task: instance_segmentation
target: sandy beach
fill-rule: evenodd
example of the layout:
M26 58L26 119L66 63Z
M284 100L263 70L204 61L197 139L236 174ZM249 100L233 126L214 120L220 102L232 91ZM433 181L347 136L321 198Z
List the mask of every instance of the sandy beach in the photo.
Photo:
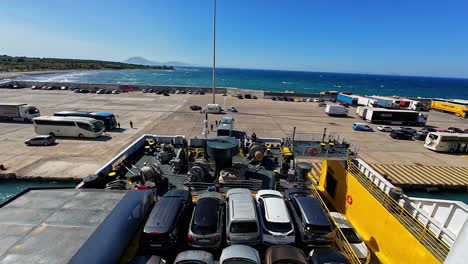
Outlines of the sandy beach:
M6 79L10 79L22 76L31 75L54 74L52 73L65 73L83 71L81 70L48 70L44 71L38 71L18 72L0 72L0 80Z

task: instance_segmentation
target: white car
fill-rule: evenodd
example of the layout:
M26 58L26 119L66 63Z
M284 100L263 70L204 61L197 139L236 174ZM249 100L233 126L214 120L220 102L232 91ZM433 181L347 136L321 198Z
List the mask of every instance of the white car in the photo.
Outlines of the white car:
M379 131L386 132L392 132L394 129L392 127L388 126L380 125L382 126L378 126L377 128Z
M370 260L370 252L366 245L363 241L361 237L355 230L345 216L338 212L330 212L330 214L338 225L344 235L348 241L351 247L354 251L359 259L360 259L361 263L368 263ZM345 243L342 240L341 243Z
M257 264L261 264L261 260L259 254L257 250L249 246L243 245L233 245L223 249L221 254L219 264L233 264L242 263Z
M295 234L293 225L285 202L280 192L273 190L259 190L256 195L257 206L261 225L263 230L262 235L262 242L265 244L293 244L295 241Z

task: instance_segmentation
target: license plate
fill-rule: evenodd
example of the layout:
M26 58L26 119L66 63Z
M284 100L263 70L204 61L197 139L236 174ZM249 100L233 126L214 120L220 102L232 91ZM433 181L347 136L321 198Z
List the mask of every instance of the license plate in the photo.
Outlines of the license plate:
M150 244L150 246L155 247L160 247L163 245L161 244Z
M210 242L210 239L199 239L199 242Z

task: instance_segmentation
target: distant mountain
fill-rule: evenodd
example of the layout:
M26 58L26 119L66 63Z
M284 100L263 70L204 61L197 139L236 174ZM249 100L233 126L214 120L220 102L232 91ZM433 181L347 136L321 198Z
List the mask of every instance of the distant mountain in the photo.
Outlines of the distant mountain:
M143 57L132 57L128 59L122 62L125 62L123 63L142 65L147 65L151 66L162 65L181 66L187 66L191 64L177 61L170 61L164 62L152 61L147 59Z

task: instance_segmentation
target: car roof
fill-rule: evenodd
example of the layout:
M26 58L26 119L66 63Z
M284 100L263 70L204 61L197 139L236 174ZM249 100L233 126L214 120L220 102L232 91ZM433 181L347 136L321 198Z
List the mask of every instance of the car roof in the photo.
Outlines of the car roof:
M273 245L275 246L270 246L267 250L265 254L267 259L271 260L271 262L266 261L268 262L266 263L274 263L277 261L281 260L285 260L285 259L294 261L298 263L302 263L306 264L308 263L306 258L304 254L300 249L293 246L287 245Z
M259 190L256 195L256 199L259 200L257 199L263 196L273 195L282 197L281 193L279 191L273 190Z
M160 233L165 233L170 232L177 216L179 210L177 210L183 203L183 199L175 197L161 197L158 201L153 209L150 214L144 228L144 232L147 233L155 232Z
M358 125L367 126L367 124L363 123L354 123L354 125Z
M186 190L173 189L175 190L170 190L164 194L164 197L178 197L186 199L189 199L190 197L190 192Z
M304 217L304 219L307 224L320 225L327 226L331 224L328 217L317 198L309 196L297 196L297 197L292 198L296 200L300 208L301 212Z
M330 212L330 214L334 219L338 226L338 227L343 228L353 228L352 226L345 216L338 212Z
M256 220L256 211L254 203L253 198L245 195L246 194L231 194L229 200L229 213L232 221L233 220L241 220L239 219L248 220Z
M38 135L34 137L31 138L43 138L52 137L49 135Z
M332 249L326 248L319 248L311 251L309 255L313 263L342 263L346 264L350 263L348 259L341 253L338 251Z
M227 197L228 197L233 194L242 194L247 195L245 194L251 195L251 191L249 189L243 188L232 188L234 189L229 189L227 193Z
M292 188L293 189L287 189L285 192L285 193L287 196L292 195L299 194L310 195L310 193L305 190Z
M206 198L212 198L220 200L220 202L224 202L224 197L221 193L217 192L204 192L198 195L198 201L199 201Z
M203 199L198 201L195 210L193 218L193 224L197 225L198 226L209 226L216 225L218 220L218 215L217 213L219 209L219 202L214 199L210 198L208 199Z
M286 205L283 199L279 197L266 197L268 198L264 198L265 216L266 220L270 222L279 222L283 223L286 222L290 222L290 221Z
M254 261L256 263L261 263L261 262L258 251L255 249L249 246L243 245L233 245L223 249L220 259L220 263L228 259L235 258L242 258Z
M210 253L205 251L199 250L187 250L189 251L185 251L178 254L174 262L175 263L191 260L199 260L209 264L213 263L213 255Z

